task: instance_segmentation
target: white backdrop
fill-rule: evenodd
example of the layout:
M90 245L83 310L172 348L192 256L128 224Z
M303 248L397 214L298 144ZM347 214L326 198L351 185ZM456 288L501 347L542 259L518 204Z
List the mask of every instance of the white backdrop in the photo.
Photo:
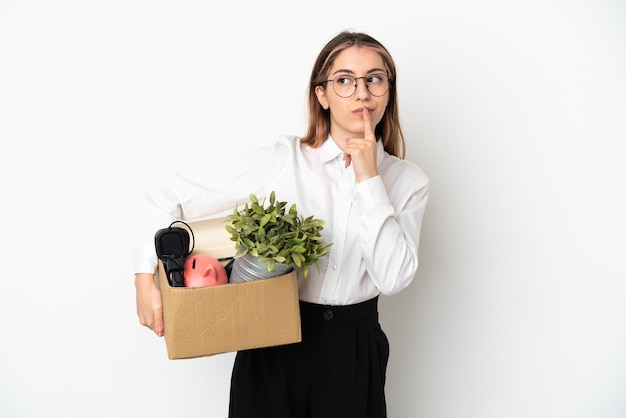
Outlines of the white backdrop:
M0 287L0 417L225 417L232 354L185 361L168 361L163 341L137 323L131 267L135 201L139 188L158 170L188 163L206 164L225 155L236 160L237 149L285 133L304 133L305 87L315 56L326 41L344 28L369 32L390 48L398 67L401 111L411 159L431 177L431 198L421 243L421 268L414 283L402 294L381 300L381 319L392 343L387 392L391 418L617 418L626 416L626 221L626 81L626 4L621 1L396 1L238 2L108 0L104 1L0 1L0 133L2 276Z

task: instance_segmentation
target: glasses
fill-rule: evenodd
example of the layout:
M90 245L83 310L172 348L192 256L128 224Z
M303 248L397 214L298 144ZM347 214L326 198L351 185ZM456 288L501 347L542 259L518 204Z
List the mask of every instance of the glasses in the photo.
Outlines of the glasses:
M342 75L338 76L334 79L326 80L325 83L332 82L335 93L342 98L347 98L352 96L355 92L357 88L357 80L362 79L364 80L366 87L370 94L377 97L382 96L388 91L392 80L386 75L381 73L377 73L361 77L356 77L349 75Z

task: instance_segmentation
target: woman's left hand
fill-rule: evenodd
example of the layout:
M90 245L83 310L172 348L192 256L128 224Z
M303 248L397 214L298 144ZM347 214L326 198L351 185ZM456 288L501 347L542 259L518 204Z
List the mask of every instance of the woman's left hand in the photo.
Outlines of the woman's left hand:
M364 138L347 138L344 153L345 166L353 165L356 181L360 182L378 175L376 160L377 154L377 145L371 118L368 110L364 107L363 111L364 133Z

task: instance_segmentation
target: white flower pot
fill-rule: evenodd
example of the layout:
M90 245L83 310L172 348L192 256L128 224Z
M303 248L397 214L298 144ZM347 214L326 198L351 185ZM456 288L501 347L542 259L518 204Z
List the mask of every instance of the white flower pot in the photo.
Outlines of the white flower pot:
M234 260L229 280L230 283L240 283L277 276L290 272L293 268L293 266L284 264L276 263L272 272L268 271L267 263L263 263L259 262L259 258L249 254L243 256Z

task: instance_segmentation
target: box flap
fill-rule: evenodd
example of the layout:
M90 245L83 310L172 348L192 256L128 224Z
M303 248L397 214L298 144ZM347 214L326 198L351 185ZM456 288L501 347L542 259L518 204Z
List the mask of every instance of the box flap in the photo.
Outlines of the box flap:
M228 223L225 218L217 218L187 223L193 232L193 237L195 242L192 254L207 254L217 258L226 257L234 255L235 251L234 247L235 243L230 240L230 234L226 231L225 227Z

